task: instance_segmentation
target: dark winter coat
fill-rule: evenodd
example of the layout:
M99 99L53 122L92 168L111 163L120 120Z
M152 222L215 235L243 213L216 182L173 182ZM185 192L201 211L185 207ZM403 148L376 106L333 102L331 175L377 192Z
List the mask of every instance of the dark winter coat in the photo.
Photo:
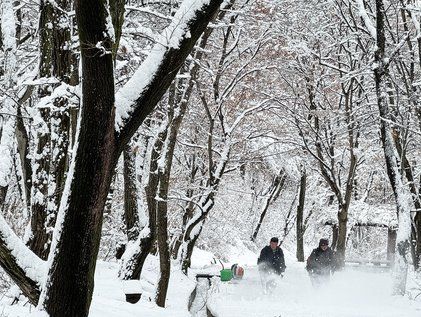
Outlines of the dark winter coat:
M311 255L307 258L307 264L306 268L308 272L315 274L324 275L328 275L335 270L336 266L336 261L334 252L329 247L324 251L319 247L312 251Z
M266 271L270 271L274 272L279 275L284 272L286 267L285 264L284 255L282 250L279 246L273 251L270 246L267 246L262 249L257 263L260 269Z

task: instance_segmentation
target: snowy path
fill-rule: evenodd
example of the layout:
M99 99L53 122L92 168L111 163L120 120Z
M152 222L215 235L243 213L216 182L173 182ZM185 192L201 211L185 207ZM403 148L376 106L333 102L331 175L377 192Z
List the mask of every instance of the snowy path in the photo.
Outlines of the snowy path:
M208 305L216 317L257 317L362 317L421 317L421 302L415 302L400 296L394 297L390 295L391 285L390 274L378 272L364 272L353 269L348 269L343 272L336 273L329 285L314 291L303 266L288 267L284 278L278 281L278 285L273 294L263 295L257 268L247 268L244 279L237 283L219 283L214 287Z

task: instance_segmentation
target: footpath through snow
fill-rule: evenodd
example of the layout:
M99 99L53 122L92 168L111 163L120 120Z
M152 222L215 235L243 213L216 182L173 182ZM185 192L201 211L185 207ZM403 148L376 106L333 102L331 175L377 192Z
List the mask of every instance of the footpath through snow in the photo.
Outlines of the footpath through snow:
M279 280L276 290L270 295L263 295L258 272L256 266L246 266L244 279L238 282L221 282L216 278L210 290L207 305L216 317L382 317L421 317L421 296L415 301L399 296L391 296L391 280L389 272L371 271L360 271L352 268L335 274L328 286L316 290L312 287L302 263L294 262L290 257L287 261L287 270L284 278ZM159 263L157 257L149 257L139 283L144 291L141 300L135 304L125 303L124 284L117 279L118 263L98 261L95 280L95 289L89 317L188 317L192 315L187 311L188 299L195 285L195 274L199 272L217 274L221 267L209 264L212 257L203 258L203 252L196 252L196 263L188 279L177 267L172 272L166 309L160 308L153 303L154 285L158 277ZM23 299L16 305L10 306L13 299L4 295L0 300L0 316L15 317L33 316L34 309ZM252 264L256 261L255 255L243 263ZM201 311L195 316L204 316Z
M284 278L278 280L277 287L271 295L263 295L257 268L253 267L246 270L244 280L234 283L221 284L213 289L208 305L213 314L218 317L254 317L258 316L271 317L421 317L421 301L416 302L401 296L391 296L391 278L389 272L382 272L378 270L364 271L354 268L348 268L341 272L337 272L332 278L329 284L317 289L313 288L302 263L295 263L288 267Z

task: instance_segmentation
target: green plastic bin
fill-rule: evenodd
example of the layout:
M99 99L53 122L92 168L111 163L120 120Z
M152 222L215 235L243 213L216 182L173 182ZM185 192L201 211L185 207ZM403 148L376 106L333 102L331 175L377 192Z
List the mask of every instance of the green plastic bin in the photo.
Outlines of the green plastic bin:
M221 281L230 281L233 277L231 269L224 269L220 271L220 277Z

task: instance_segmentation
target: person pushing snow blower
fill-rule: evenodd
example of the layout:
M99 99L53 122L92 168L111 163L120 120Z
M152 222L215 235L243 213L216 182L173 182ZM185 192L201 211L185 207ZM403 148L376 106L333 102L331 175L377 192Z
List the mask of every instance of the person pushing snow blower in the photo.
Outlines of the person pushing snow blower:
M336 267L336 259L334 251L329 247L329 243L327 239L320 239L318 248L314 249L308 258L307 261L306 269L309 273L311 282L314 287L318 287L322 284L327 283L330 279L330 275L335 271Z
M278 245L279 241L277 237L273 237L270 241L270 244L262 249L259 257L257 262L261 280L262 286L265 293L272 292L276 285L276 276L282 276L286 268L285 264L284 255L282 249Z

